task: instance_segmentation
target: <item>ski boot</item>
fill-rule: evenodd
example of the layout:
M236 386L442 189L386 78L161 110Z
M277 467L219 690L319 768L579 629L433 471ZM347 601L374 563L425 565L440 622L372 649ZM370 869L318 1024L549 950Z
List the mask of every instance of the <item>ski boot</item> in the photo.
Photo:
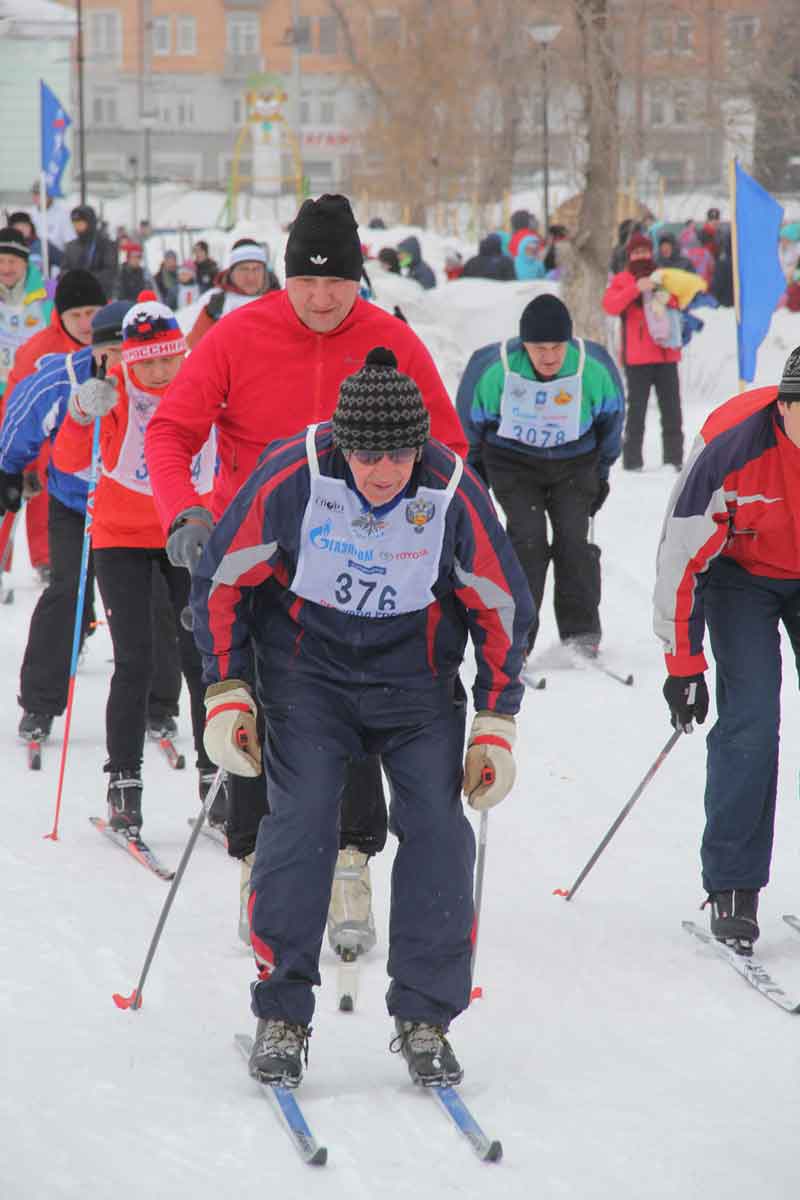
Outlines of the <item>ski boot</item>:
M50 734L54 717L51 715L25 711L18 727L18 735L25 741L45 741Z
M224 832L227 815L227 788L224 779L217 792L207 816L208 825ZM204 803L207 795L215 780L217 772L216 768L200 768L198 781L200 801Z
M600 639L600 634L581 634L564 639L563 643L570 653L579 659L595 660L599 657Z
M353 846L348 846L339 851L333 882L327 925L329 943L336 954L342 956L346 952L356 956L367 953L376 944L376 933L371 904L371 887L368 856Z
M159 741L163 738L173 739L178 733L178 727L175 718L169 714L165 714L162 716L152 716L148 715L147 722L147 733L148 737L155 741Z
M760 932L757 921L759 894L758 889L736 889L711 893L705 903L711 905L710 931L714 937L732 948L737 953L744 956L752 955L754 942L758 939Z
M296 1088L302 1080L303 1067L308 1061L308 1042L311 1031L310 1027L289 1023L279 1019L258 1019L255 1039L249 1061L249 1074L262 1083L281 1085L288 1088Z
M121 771L111 771L107 795L109 824L112 829L138 835L142 823L141 802L143 789L140 771L119 770Z
M463 1078L463 1070L455 1055L442 1026L421 1022L404 1021L395 1016L396 1037L390 1042L390 1052L401 1053L406 1060L412 1082L428 1087L441 1087L459 1084Z

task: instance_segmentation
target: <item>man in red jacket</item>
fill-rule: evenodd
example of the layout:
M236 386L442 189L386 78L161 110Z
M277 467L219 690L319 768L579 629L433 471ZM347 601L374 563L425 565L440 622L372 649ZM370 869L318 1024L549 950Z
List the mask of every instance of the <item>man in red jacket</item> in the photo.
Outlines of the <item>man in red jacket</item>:
M683 459L683 434L678 363L681 357L681 349L657 344L650 332L645 312L646 297L657 287L651 276L656 267L651 240L643 234L635 233L628 242L626 268L611 279L603 299L603 308L609 315L622 317L622 357L627 381L627 409L623 448L623 467L627 470L641 470L643 466L643 444L647 406L651 389L655 387L661 417L663 462L681 470ZM669 304L675 305L674 297Z
M408 325L358 296L363 259L357 224L345 196L325 196L304 203L292 227L285 254L286 290L273 292L230 314L207 333L189 357L148 425L146 455L156 503L169 538L166 549L173 563L194 569L217 519L254 468L268 443L300 433L308 424L331 419L341 382L362 366L369 350L381 344L395 352L399 370L416 381L430 414L432 435L466 457L467 443L457 415L429 352ZM382 848L386 834L386 815L377 757L353 762L342 800L340 870L349 872L334 889L329 935L335 948L360 952L375 944L369 909L368 856ZM230 779L227 831L230 854L245 860L251 857L266 798L263 780ZM205 442L213 425L218 429L219 469L210 512L201 502L191 478L191 460ZM347 917L349 899L356 903L357 918ZM348 887L351 893L337 909L337 900Z

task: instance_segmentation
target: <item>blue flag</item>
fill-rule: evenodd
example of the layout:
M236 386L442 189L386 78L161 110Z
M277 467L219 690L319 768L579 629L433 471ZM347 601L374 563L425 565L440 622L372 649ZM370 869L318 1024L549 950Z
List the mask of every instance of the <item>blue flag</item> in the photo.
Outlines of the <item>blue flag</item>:
M739 378L746 382L752 382L755 376L757 351L767 332L778 301L786 288L786 280L778 257L778 240L784 211L774 198L741 168L737 162L735 166L735 221L738 257L739 295L739 322L737 328Z
M44 81L40 79L41 135L41 169L45 176L47 193L52 196L62 196L61 179L70 154L66 144L66 131L72 122L58 99Z

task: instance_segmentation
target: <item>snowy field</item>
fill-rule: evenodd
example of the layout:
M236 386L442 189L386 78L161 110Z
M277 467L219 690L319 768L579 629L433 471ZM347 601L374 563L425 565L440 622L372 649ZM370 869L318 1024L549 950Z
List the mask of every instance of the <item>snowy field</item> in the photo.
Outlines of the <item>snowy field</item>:
M300 1095L310 1124L331 1155L322 1172L302 1166L232 1047L234 1032L251 1032L249 955L237 941L238 866L202 838L177 897L138 1012L120 1012L110 997L133 989L167 888L96 834L87 818L104 811L103 718L111 644L101 626L79 675L59 843L42 839L52 826L63 721L57 721L41 774L29 773L16 737L18 668L37 591L21 540L15 558L16 603L0 610L3 685L0 877L0 1022L5 1030L0 1103L0 1196L5 1200L215 1200L234 1195L365 1200L447 1197L516 1200L741 1200L755 1194L774 1200L796 1197L798 1020L770 1005L680 929L702 900L698 859L704 773L704 733L681 739L572 905L553 896L553 888L568 887L669 736L660 649L651 632L650 601L658 530L675 474L661 466L656 411L651 407L643 474L613 472L611 494L595 525L604 563L603 617L607 663L636 680L628 689L590 670L552 668L556 635L549 594L534 658L547 673L547 690L528 692L519 722L518 781L512 796L491 814L478 975L484 994L452 1028L453 1043L467 1071L462 1093L489 1134L502 1138L506 1157L498 1167L478 1163L430 1097L412 1088L403 1062L386 1051L392 1031L383 1003L391 844L372 866L380 944L364 963L358 1009L352 1016L336 1012L335 959L325 950L308 1073ZM401 302L453 387L471 349L503 333L512 334L530 288L470 281L424 295L402 279L380 288L384 303ZM779 919L800 907L797 738L784 743L773 884L763 897L761 956L786 988L800 995L800 941ZM709 410L737 389L733 316L720 311L692 345L683 368L686 430L692 437ZM177 865L197 803L194 771L172 772L151 744L145 757L144 835L163 859ZM760 357L759 382L776 381L789 350L800 341L800 319L778 315ZM784 729L796 728L800 706L791 655L786 660ZM188 704L183 703L180 732L188 755Z

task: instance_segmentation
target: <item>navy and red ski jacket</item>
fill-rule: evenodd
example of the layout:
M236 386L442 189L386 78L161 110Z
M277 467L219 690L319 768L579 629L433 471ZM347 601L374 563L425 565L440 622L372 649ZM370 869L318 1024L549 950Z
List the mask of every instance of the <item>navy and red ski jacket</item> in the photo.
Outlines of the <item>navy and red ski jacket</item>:
M421 688L458 674L468 634L473 640L477 671L473 693L475 708L513 715L519 710L524 689L520 677L528 637L538 619L524 574L484 486L467 467L448 507L438 576L427 609L378 620L353 616L298 597L288 589L297 565L303 519L311 489L304 431L268 447L251 477L238 492L217 525L193 578L191 602L194 616L194 636L204 660L204 675L208 684L233 677L251 682L250 647L255 653L258 674L275 688L275 679L287 674L358 684ZM419 486L444 490L454 468L455 453L431 438L405 492L412 497ZM330 421L317 428L316 443L321 475L349 480L344 456L333 446Z
M717 555L732 559L753 576L800 580L800 450L787 436L776 404L776 386L743 392L716 409L704 423L670 501L658 550L654 627L665 646L668 673L683 677L705 670L702 578Z

